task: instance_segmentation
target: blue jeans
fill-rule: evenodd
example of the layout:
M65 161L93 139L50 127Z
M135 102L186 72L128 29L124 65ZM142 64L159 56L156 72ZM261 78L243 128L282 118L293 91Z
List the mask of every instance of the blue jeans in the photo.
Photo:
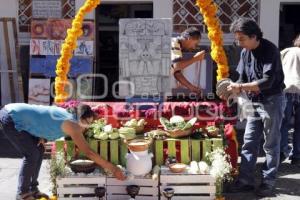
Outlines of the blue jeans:
M300 159L300 94L290 93L286 93L285 95L286 101L286 105L284 113L284 117L282 122L281 131L281 152L285 154L287 156L290 156L291 159ZM293 139L293 149L290 155L289 154L288 141L288 130L293 127L294 128ZM290 122L293 115L294 115L295 121L292 127L290 126Z
M262 182L269 185L274 186L277 174L278 167L279 163L280 151L280 142L281 136L280 129L283 116L283 110L284 98L283 94L279 94L264 98L262 102L258 103L254 103L254 115L247 117L247 122L244 135L244 143L242 147L241 155L241 159L240 172L238 179L241 183L250 185L254 185L255 181L255 169L260 143L263 136L264 140L263 148L266 155L265 161L262 168Z
M0 112L0 123L2 132L7 138L15 148L17 150L23 155L23 161L22 166L19 173L18 188L18 194L22 194L30 192L38 191L38 177L40 169L42 162L44 151L43 145L38 146L39 138L33 136L27 132L24 131L18 132L15 128L14 122L5 109L1 109Z

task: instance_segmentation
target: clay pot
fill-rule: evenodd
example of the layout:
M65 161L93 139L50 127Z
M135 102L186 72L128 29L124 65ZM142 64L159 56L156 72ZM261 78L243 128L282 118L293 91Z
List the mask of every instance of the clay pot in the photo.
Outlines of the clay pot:
M126 141L124 142L127 144L128 148L131 152L144 152L148 150L150 145L152 141L151 140L141 139L132 139L134 140Z
M174 173L181 173L185 171L187 166L186 164L180 163L172 163L174 164L170 164L169 167L170 171Z

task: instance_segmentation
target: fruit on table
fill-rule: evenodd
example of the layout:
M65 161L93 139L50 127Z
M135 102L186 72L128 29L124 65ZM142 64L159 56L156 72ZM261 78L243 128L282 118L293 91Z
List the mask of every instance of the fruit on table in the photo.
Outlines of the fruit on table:
M121 127L119 130L119 134L121 138L128 140L134 139L136 136L136 130L134 128L128 127Z
M217 137L219 133L219 128L218 128L214 126L208 126L207 128L206 126L207 134L209 137Z
M124 125L124 126L129 127L133 127L137 126L138 122L136 119L131 119L131 120L126 122Z
M153 130L147 133L147 136L151 138L158 139L163 139L164 137L169 135L169 133L163 130L159 130L160 129L156 130Z
M209 167L207 163L203 161L200 161L198 164L199 169L199 173L202 174L208 174L209 172Z
M144 126L146 123L144 119L140 119L139 121L136 119L132 119L128 121L123 125L126 127L133 127L134 128L135 127Z
M144 119L140 119L137 124L137 126L144 126L146 123Z
M196 161L192 161L190 164L190 167L189 172L195 174L199 172L198 163Z

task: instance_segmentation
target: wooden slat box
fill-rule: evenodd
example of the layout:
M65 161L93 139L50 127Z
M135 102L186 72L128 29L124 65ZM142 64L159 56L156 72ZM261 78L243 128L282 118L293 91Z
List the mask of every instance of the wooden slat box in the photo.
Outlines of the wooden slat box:
M114 140L103 140L89 139L88 142L91 148L105 159L111 162L116 165L120 165L125 166L126 164L126 159L125 157L128 152L127 146L120 139ZM74 157L83 156L85 155L81 152L79 152L73 141L64 141L58 140L60 141L56 141L56 151L60 151L65 153L66 156Z
M94 191L96 187L105 187L106 183L106 178L103 174L78 175L74 174L76 175L70 175L63 177L61 177L57 178L57 183L58 187L57 189L58 199L61 200L88 200L99 199L99 198L95 196L95 191Z
M126 191L126 187L129 185L136 185L140 186L139 195L134 199L139 200L158 200L159 198L159 179L153 180L151 176L147 176L145 177L136 177L133 179L128 180L124 181L120 181L115 178L111 177L107 177L107 200L127 200L130 198Z
M166 200L162 193L165 188L172 188L175 190L175 194L172 200L212 200L215 198L216 188L215 183L215 179L209 175L195 174L191 174L187 172L181 173L172 173L167 167L163 166L161 168L160 182L160 186L161 200Z
M188 138L184 139L176 139L154 140L154 147L155 165L163 165L166 158L169 157L175 157L178 161L183 163L188 164L192 161L197 161L204 160L206 154L212 151L217 148L223 148L223 142L221 138L201 139L193 139ZM167 149L167 151L164 150Z

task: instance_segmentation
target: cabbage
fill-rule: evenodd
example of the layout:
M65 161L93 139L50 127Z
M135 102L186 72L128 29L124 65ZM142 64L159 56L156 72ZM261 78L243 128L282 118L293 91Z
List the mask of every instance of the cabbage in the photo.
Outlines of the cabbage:
M115 139L118 139L119 137L119 132L113 132L109 134L109 139L113 139L111 140Z
M128 140L133 139L136 137L136 132L134 128L128 127L121 127L119 130L119 134L121 138Z
M94 138L102 140L107 140L109 135L107 135L109 134L105 132L101 132L96 134L95 133Z
M138 121L135 119L131 119L131 120L126 122L124 125L124 126L129 127L136 127L138 125Z
M113 128L111 124L109 125L107 125L103 127L103 131L107 133L112 133L113 132Z
M195 123L196 123L197 119L195 116L194 118L193 118L187 122L183 129L184 130L186 130L192 128Z
M170 118L170 123L174 123L175 124L185 122L184 118L178 115L176 115Z
M137 124L137 126L144 126L145 124L145 120L144 119L140 119Z

